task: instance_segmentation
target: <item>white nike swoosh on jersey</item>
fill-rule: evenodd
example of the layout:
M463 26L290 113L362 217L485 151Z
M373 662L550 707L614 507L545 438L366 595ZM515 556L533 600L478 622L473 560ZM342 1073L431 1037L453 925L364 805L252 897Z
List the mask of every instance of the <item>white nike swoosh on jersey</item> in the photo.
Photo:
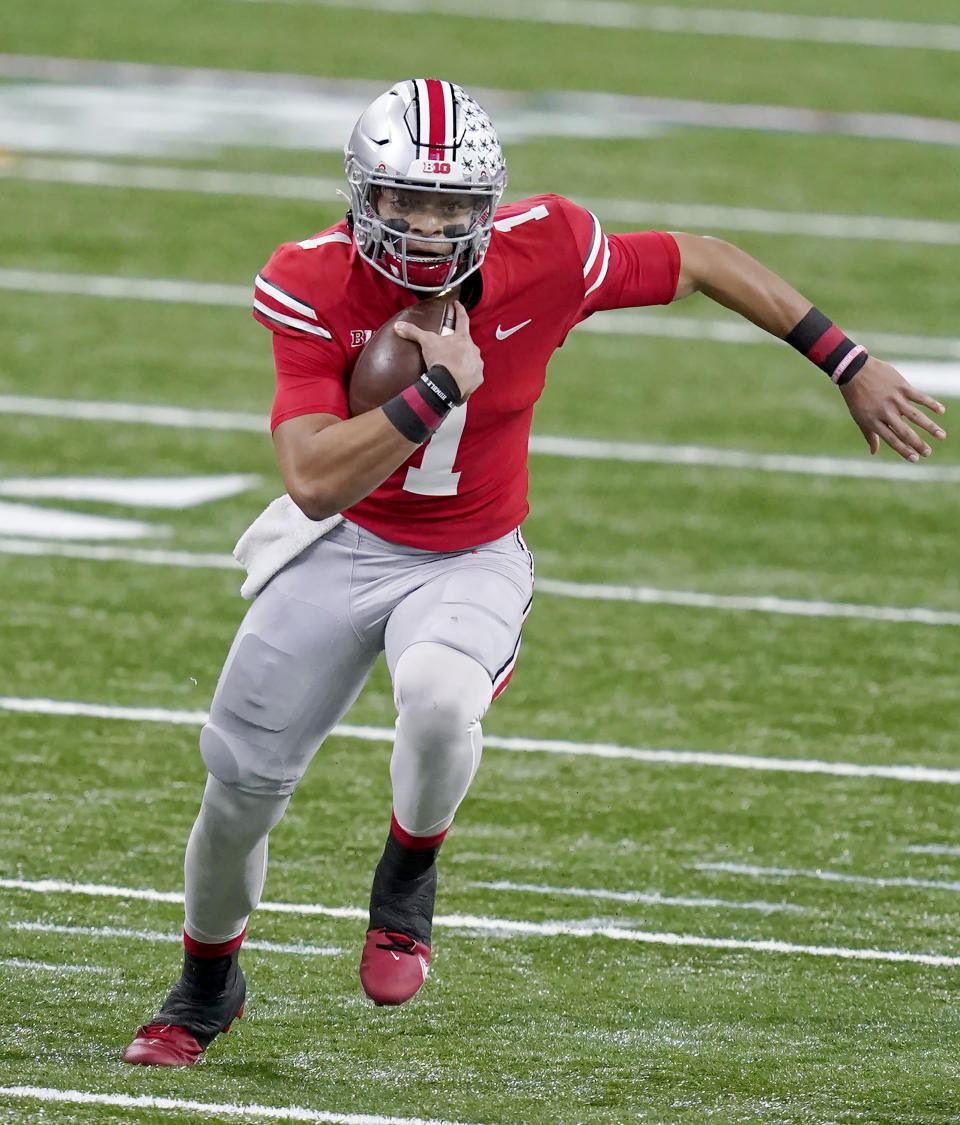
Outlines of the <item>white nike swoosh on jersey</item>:
M527 325L531 323L532 317L504 331L499 324L496 329L496 338L501 341L506 339Z

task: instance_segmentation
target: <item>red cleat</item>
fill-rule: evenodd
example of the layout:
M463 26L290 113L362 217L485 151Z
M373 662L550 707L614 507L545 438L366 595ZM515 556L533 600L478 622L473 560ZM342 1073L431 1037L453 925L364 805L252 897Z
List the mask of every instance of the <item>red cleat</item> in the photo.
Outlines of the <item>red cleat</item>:
M176 1066L188 1066L194 1064L204 1050L193 1036L184 1028L172 1025L152 1024L139 1027L134 1039L122 1054L122 1061L129 1064Z
M185 1027L155 1023L139 1027L134 1039L122 1054L122 1061L129 1064L171 1066L190 1066L198 1060L204 1049L193 1035ZM224 1034L230 1030L232 1022L222 1029ZM243 1017L242 1005L235 1018Z
M377 1006L400 1005L412 998L421 987L427 976L431 952L429 946L403 934L382 928L368 930L360 964L360 979L364 990Z

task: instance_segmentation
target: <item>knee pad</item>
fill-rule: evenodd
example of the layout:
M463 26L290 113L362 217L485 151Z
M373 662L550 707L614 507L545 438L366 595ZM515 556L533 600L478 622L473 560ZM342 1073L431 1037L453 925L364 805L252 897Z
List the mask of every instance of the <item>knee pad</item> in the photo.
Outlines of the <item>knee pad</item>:
M420 642L410 646L401 654L394 672L394 698L400 724L425 748L435 744L446 745L478 726L492 699L492 684L489 674L476 660L452 648L432 642Z
M200 753L209 772L224 783L251 794L290 796L294 790L319 743L304 733L302 720L310 704L316 678L315 669L268 643L255 633L247 632L236 644L215 693L209 719L200 733Z
M294 791L302 775L290 776L279 745L273 750L268 746L247 741L227 725L215 722L211 719L202 728L199 741L201 756L209 773L225 785L244 793L256 796L290 796Z

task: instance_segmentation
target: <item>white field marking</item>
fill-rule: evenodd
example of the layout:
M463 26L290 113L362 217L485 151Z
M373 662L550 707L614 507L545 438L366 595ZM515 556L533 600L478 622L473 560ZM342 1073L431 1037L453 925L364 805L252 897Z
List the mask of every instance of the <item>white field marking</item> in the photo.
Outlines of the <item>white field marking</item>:
M425 13L483 19L620 30L646 30L658 32L860 46L960 51L960 24L937 24L876 19L809 16L759 11L677 7L670 5L638 5L620 0L593 0L588 5L579 0L486 0L480 7L471 0L242 0L249 3L283 3L308 7L339 8L407 14Z
M249 1120L288 1121L326 1125L459 1125L456 1121L390 1116L378 1114L339 1113L296 1106L275 1106L235 1103L216 1103L167 1097L105 1093L27 1086L0 1087L0 1098L36 1101L59 1104L112 1106L124 1109L144 1109L165 1112L186 1112L218 1119L233 1117Z
M0 270L0 289L63 295L76 295L115 300L128 299L133 300L248 308L252 308L252 288L240 285L171 279L157 279L85 274L74 274L5 268Z
M914 464L901 461L879 462L874 459L755 452L681 444L675 445L542 435L531 435L529 446L530 453L579 459L592 459L639 463L707 467L845 478L955 483L960 481L960 466L937 466Z
M795 913L807 913L806 908L792 904L758 901L738 901L696 896L669 896L656 892L620 891L552 886L499 880L495 881L472 881L469 886L499 891L531 893L543 895L606 900L629 904L702 908L740 909L768 913L782 912Z
M169 155L209 151L213 137L220 146L268 145L272 147L337 151L368 103L384 89L381 83L303 77L296 75L161 66L0 54L0 77L29 80L0 84L0 146L6 150L94 155ZM900 114L832 111L785 106L713 102L581 91L518 92L481 88L471 91L494 117L501 137L509 143L545 138L647 138L674 126L846 136L960 146L960 121Z
M577 325L574 330L605 335L641 336L736 345L762 345L788 347L784 343L741 318L714 319L680 315L674 309L667 313L658 313L647 310L625 309L597 313ZM851 335L875 352L890 355L898 354L933 359L960 360L960 339L952 337L934 337L851 329ZM2 271L0 271L0 289L3 285Z
M581 583L539 578L535 581L537 592L570 598L665 605L744 612L758 612L807 617L852 619L894 623L908 623L947 627L960 627L960 612L935 610L922 607L893 607L780 598L775 596L712 595L689 591L671 591L651 587Z
M50 537L58 540L89 539L133 539L168 536L173 532L169 526L113 517L101 516L0 501L0 527L4 535L13 536Z
M675 445L531 434L529 448L532 454L588 459L714 467L836 477L954 483L960 480L960 467L884 462L866 458L842 458L774 453L762 453L689 445ZM193 428L265 434L269 428L266 417L251 412L217 411L158 405L74 400L0 394L0 414L115 422L177 428Z
M87 973L108 975L114 971L108 967L88 965L60 964L34 961L20 958L1 958L0 965L9 968L30 971L58 973Z
M259 486L261 482L259 475L235 473L203 476L169 477L56 477L0 478L0 496L36 499L85 500L104 502L128 506L181 510L232 496Z
M938 954L800 944L776 940L719 938L663 932L642 931L632 927L611 925L592 919L535 922L455 913L435 916L433 925L453 930L502 937L543 937L604 938L645 944L723 949L764 953L801 954L861 960L960 966L960 957ZM25 890L46 895L60 893L141 899L149 901L182 902L182 895L142 888L119 887L101 884L85 884L47 879L36 881L0 878L0 889ZM368 918L368 909L353 907L328 907L317 904L262 902L258 908L260 912L354 920Z
M873 877L820 870L802 870L778 867L769 867L721 862L701 862L694 865L697 870L734 874L757 878L781 879L786 878L807 878L819 881L887 888L901 887L960 892L960 881L946 881L922 879L911 877Z
M758 953L794 954L871 961L907 962L941 966L960 966L960 956L800 944L776 940L716 938L667 932L652 932L595 923L589 920L581 922L533 922L500 920L468 915L455 914L446 916L445 925L494 936L565 936L587 938L602 938L655 945L710 948Z
M718 595L641 586L578 583L539 577L537 581L537 593L581 600L611 601L650 605L663 605L735 612L757 612L793 616L863 620L895 624L919 624L937 627L960 627L960 612L917 607L894 607L781 598L774 596ZM129 562L134 564L239 571L240 567L232 555L212 553L52 542L39 539L22 539L0 535L0 554L39 557L56 557L105 562Z
M890 217L773 210L716 205L606 198L577 200L604 220L678 230L693 229L740 231L771 234L932 245L960 245L960 222ZM271 198L320 201L344 188L341 181L317 177L249 172L220 171L78 159L70 160L26 156L0 153L0 177L39 182Z
M718 752L627 747L615 744L574 742L561 740L508 737L484 734L484 747L508 751L594 757L612 760L627 760L666 765L685 765L903 781L960 785L960 770L910 765L864 765L855 763L740 755ZM0 709L20 713L199 726L207 720L207 712L116 706L36 698L0 697ZM333 735L367 741L392 743L396 732L391 728L342 724L334 728Z
M690 591L674 591L651 587L578 583L542 578L537 578L537 591L541 594L585 600L617 601L637 604L664 605L737 612L759 612L793 616L839 618L948 627L960 626L960 613L919 607L894 607L778 598L773 596L714 595ZM138 564L239 571L240 567L232 555L147 548L114 547L16 538L0 535L0 554L40 557L57 557L106 562L115 561Z
M35 922L8 922L7 927L12 930L23 932L74 935L97 938L136 940L158 943L183 944L183 935L179 932L171 933L104 926L72 926ZM244 948L270 953L289 954L304 956L333 956L342 954L344 949L334 946L319 946L301 943L280 943L263 940L252 939L244 941Z
M936 397L960 397L960 363L948 363L924 361L891 359L891 361L906 379L916 387Z
M51 398L35 396L0 395L0 413L97 422L140 424L174 428L192 428L241 432L251 432L263 435L269 432L268 415L251 412L190 408L174 406Z
M89 561L114 562L129 562L141 565L158 565L200 569L240 570L239 564L228 554L155 549L151 548L122 548L76 543L63 543L37 539L25 539L0 535L0 554L37 557L58 557Z
M243 285L164 279L148 279L120 276L80 274L0 268L0 290L63 294L94 298L125 299L220 306L248 309L252 307L252 288ZM784 348L788 346L741 318L718 320L628 309L596 313L577 326L574 330L609 335L634 335L735 344L762 344ZM897 353L932 359L960 360L960 339L850 330L852 335L876 352ZM0 401L41 401L32 396L5 396ZM189 413L185 408L153 407L169 411L172 420L178 410ZM257 423L257 429L266 429L266 418ZM107 417L105 421L127 419ZM162 424L177 425L173 420ZM121 409L126 404L112 404ZM233 428L222 425L214 428Z
M929 844L927 845L907 845L904 850L911 853L937 855L950 856L960 856L960 845Z

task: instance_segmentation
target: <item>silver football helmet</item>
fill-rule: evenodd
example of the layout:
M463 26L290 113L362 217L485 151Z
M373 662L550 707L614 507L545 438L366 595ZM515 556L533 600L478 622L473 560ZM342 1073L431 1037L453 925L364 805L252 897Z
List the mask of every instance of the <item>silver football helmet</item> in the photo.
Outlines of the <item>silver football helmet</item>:
M428 293L440 292L479 269L489 244L495 211L506 184L506 169L499 138L487 113L458 84L434 79L403 80L379 97L361 115L345 148L345 168L350 190L354 239L360 255L380 273L408 289ZM407 210L413 212L418 198L438 210L437 200L466 220L443 226L441 232L430 234L412 227L400 214L382 218L379 207L382 198L404 199Z

